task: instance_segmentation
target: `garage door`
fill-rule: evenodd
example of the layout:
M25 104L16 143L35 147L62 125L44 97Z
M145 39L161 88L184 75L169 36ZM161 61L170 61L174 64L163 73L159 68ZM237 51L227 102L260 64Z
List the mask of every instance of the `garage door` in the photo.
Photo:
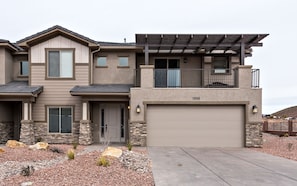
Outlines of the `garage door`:
M244 139L244 106L172 106L148 105L147 114L147 146L172 146L195 147L243 147Z

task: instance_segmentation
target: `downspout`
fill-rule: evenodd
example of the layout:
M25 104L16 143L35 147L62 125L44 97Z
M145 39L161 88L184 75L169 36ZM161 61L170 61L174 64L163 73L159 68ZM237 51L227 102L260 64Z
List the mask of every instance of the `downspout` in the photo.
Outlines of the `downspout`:
M91 70L90 75L90 84L93 84L93 68L94 56L93 58L94 53L101 51L100 50L100 46L101 45L97 44L98 48L97 50L91 52L91 67L90 72Z

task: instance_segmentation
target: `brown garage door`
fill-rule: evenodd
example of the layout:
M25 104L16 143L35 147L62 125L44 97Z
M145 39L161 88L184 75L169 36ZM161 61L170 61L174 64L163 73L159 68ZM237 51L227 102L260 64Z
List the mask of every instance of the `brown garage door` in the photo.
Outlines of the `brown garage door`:
M173 106L149 105L147 111L147 146L172 146L195 147L243 147L244 139L244 106Z

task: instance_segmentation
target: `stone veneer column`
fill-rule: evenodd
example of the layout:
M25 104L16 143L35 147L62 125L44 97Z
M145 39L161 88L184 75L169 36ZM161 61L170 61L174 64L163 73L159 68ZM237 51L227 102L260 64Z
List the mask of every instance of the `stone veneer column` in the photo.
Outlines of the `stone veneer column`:
M263 145L262 134L262 123L258 122L260 123L248 123L246 126L246 147L261 147Z
M21 123L20 140L22 142L26 144L30 145L35 143L34 130L34 121L32 120L22 120Z
M79 144L84 145L89 145L93 143L92 133L91 122L90 120L82 120L80 121L79 136Z
M146 146L147 132L147 128L146 123L130 123L129 129L129 135L130 139L129 140L132 145L139 146Z

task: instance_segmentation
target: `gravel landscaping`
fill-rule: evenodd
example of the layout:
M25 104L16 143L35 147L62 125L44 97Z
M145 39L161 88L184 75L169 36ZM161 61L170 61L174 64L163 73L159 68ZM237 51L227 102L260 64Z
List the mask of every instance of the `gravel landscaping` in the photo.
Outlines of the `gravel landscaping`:
M123 151L123 155L119 158L107 157L110 163L110 166L106 167L96 165L97 160L101 155L100 149L96 150L90 150L86 147L80 146L75 151L76 156L74 160L68 160L66 153L73 146L69 145L50 145L50 149L60 149L62 153L53 152L50 150L30 150L25 147L16 148L2 147L5 152L0 152L0 185L22 185L31 184L35 186L42 185L114 185L154 185L154 183L151 168L151 163L148 157L146 148L134 147L130 153L125 147L120 147ZM29 176L23 176L19 174L24 166L33 166L34 170L33 174Z
M261 148L252 148L250 149L254 150L270 154L277 156L283 157L289 159L297 161L297 136L281 137L279 137L279 136L266 133L263 133L263 147Z

